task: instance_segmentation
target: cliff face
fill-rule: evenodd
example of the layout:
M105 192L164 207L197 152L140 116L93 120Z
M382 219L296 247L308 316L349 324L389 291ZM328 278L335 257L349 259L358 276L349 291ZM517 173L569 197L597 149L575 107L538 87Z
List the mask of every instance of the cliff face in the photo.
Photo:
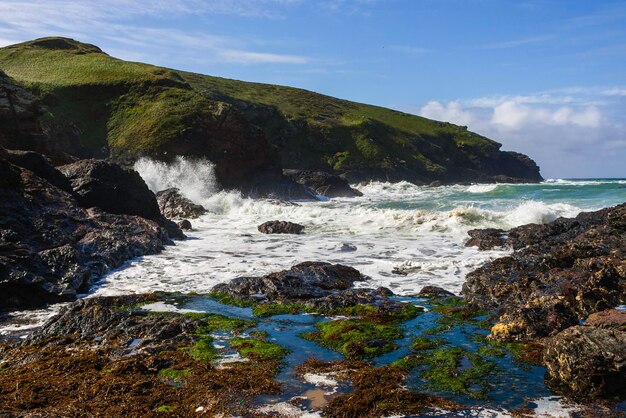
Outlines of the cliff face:
M26 112L23 119L33 124L29 130L44 133L27 138L10 133L0 138L7 146L67 153L81 157L102 157L134 158L142 154L166 160L176 155L203 156L215 162L218 178L225 187L256 187L260 181L280 178L280 168L328 171L343 175L351 181L378 180L427 182L432 181L541 181L538 168L531 159L521 154L500 151L500 144L460 127L378 107L351 102L298 89L224 79L118 60L109 56L96 47L65 38L45 38L0 49L0 84L20 88L32 101L35 111ZM20 121L9 109L6 88L0 90L0 119ZM8 144L9 136L19 144Z

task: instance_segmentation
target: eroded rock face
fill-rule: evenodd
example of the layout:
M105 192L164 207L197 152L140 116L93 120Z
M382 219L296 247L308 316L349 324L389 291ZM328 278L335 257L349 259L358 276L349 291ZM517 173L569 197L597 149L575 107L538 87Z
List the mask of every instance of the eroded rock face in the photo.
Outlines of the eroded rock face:
M475 243L483 248L490 248L495 236L502 238L506 244L517 250L511 256L500 258L488 263L467 275L462 293L472 304L493 309L506 316L502 330L515 323L517 331L509 334L516 341L526 335L529 339L553 335L573 323L572 312L577 319L584 319L593 313L609 309L622 303L626 296L626 203L612 208L581 214L573 219L561 219L546 225L527 225L512 229L505 238L497 231L489 231ZM547 299L554 301L558 299L558 304L549 304L543 307L536 306L536 301ZM525 331L518 328L522 326L528 327ZM503 340L505 333L501 333L499 338ZM479 238L475 233L472 238Z
M28 170L13 164L6 159L7 151L1 150L0 159L0 309L11 309L37 307L49 303L74 298L77 292L85 290L98 276L130 259L141 255L159 252L167 244L172 244L169 235L157 222L137 216L110 214L96 208L85 209L80 206L73 195L53 185L45 179Z
M267 234L300 234L304 231L305 227L299 224L286 221L268 221L258 226L259 232Z
M194 203L190 200L183 196L177 188L170 188L156 193L157 200L161 213L168 218L173 219L194 219L199 217L206 213L206 209L202 206Z
M332 198L335 197L351 197L362 196L361 192L351 187L347 181L336 175L321 171L291 170L283 170L284 174L295 181L306 186L312 190L317 194Z
M577 398L586 399L601 397L605 398L616 396L623 399L626 395L626 338L626 332L613 329L605 329L589 326L573 326L561 332L551 339L544 354L544 360L548 371L549 379L555 388Z
M155 195L149 189L141 177L136 171L122 168L119 165L100 160L89 159L59 167L69 180L81 206L86 208L98 207L109 213L135 215L150 219L158 219L161 215Z

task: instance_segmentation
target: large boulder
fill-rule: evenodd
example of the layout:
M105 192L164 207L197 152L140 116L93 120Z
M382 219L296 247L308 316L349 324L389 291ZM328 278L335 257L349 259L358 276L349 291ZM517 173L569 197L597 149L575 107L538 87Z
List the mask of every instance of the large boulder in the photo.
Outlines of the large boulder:
M622 310L614 309L607 310L591 314L585 322L585 326L592 326L600 328L611 329L616 329L622 331L626 331L626 311Z
M286 221L281 221L276 220L272 221L269 221L262 224L257 227L260 232L266 234L301 234L305 228L304 226L299 224Z
M283 170L283 174L295 181L306 186L312 190L317 194L332 198L335 197L351 197L362 196L361 192L351 187L347 181L340 177L326 172L320 171L294 170Z
M156 198L139 174L133 170L123 168L119 165L100 160L88 159L59 167L69 180L80 204L85 208L98 207L107 212L115 214L137 215L149 219L158 219L161 214Z
M158 252L167 244L172 244L169 235L157 222L139 216L110 214L96 208L85 209L79 205L74 196L31 171L13 164L6 159L7 151L0 153L0 309L20 309L44 306L48 303L73 299L77 293L86 291L100 275L134 257Z
M177 188L170 188L156 193L157 201L162 214L168 218L173 219L194 219L199 217L206 213L206 209L202 206L194 203L190 200L183 196Z
M351 267L338 264L333 264L321 262L305 262L294 266L291 269L269 274L261 277L238 277L227 283L219 284L213 288L213 292L225 293L232 297L239 298L263 297L272 300L308 299L324 297L341 290L346 290L352 287L355 282L365 280L364 276L357 270Z
M556 335L547 345L544 354L544 360L548 373L548 380L554 388L574 397L583 399L617 397L623 400L626 394L626 332L613 329L605 329L588 326L573 326Z

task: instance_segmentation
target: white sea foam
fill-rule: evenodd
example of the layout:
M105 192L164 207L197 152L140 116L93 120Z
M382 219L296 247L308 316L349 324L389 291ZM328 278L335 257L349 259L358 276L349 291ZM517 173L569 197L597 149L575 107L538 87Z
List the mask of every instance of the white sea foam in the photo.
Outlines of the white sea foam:
M142 177L150 189L155 193L159 191L174 187L179 189L183 195L194 202L202 204L216 193L218 188L214 173L214 165L205 159L192 159L180 156L177 156L173 163L167 163L146 158L141 158L135 163L134 168Z
M472 193L486 193L491 192L497 189L498 185L496 184L474 184L476 185L472 185L467 188L467 192Z
M208 291L216 284L243 275L258 275L288 268L299 262L313 260L352 265L371 278L360 286L387 286L400 295L414 293L426 285L438 285L459 293L466 274L485 262L507 253L503 251L480 252L474 248L466 248L467 231L474 228L495 227L506 229L526 223L545 223L562 216L574 216L581 210L577 206L561 203L548 203L532 200L516 201L510 198L492 198L486 203L472 200L481 189L484 193L502 185L476 185L471 193L467 186L421 187L408 182L390 183L374 182L357 187L364 193L363 197L286 205L271 201L246 199L237 193L216 192L212 164L200 161L189 161L181 158L170 166L148 160L140 160L136 167L153 190L176 186L192 200L205 206L211 212L193 222L194 230L188 234L192 239L180 242L159 255L144 257L108 275L97 290L97 294L119 294L150 291ZM265 235L257 232L257 225L272 219L286 220L302 224L306 226L305 235Z

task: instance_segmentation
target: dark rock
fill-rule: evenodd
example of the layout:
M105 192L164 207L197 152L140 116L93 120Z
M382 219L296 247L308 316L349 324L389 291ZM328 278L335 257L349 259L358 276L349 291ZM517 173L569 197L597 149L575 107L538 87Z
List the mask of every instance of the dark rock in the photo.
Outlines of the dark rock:
M30 151L7 150L8 155L7 157L10 162L15 165L29 170L58 188L67 192L72 193L72 187L68 179L58 170L54 167L46 157L38 153Z
M178 225L181 230L190 230L192 229L192 225L190 221L185 219L179 222Z
M616 207L588 213L582 213L573 219L560 219L545 225L527 225L512 229L504 239L508 245L517 249L511 256L500 258L488 263L467 275L462 293L471 304L496 310L501 314L511 314L513 318L536 301L545 298L559 298L559 303L570 308L557 309L551 313L567 315L559 320L551 320L551 325L531 323L535 321L547 322L545 312L539 312L528 320L513 322L529 326L529 330L510 333L517 339L523 335L538 337L556 333L572 323L571 312L580 320L593 313L609 309L621 303L626 293L626 203ZM478 244L488 248L494 234L486 233L486 239ZM548 334L536 330L546 330Z
M158 252L171 241L164 229L154 221L135 216L107 214L96 208L85 210L78 203L73 195L53 185L33 172L14 165L2 156L7 153L0 153L0 206L0 309L19 309L42 306L48 303L72 299L79 292L85 291L99 275L131 258Z
M352 252L357 251L357 247L355 245L348 243L342 243L340 248L339 249L340 252Z
M156 193L157 200L161 213L168 218L173 219L180 219L185 218L194 219L199 217L207 212L203 206L194 203L190 200L181 195L179 190L175 188L170 188Z
M270 300L312 299L328 296L340 290L346 290L353 286L354 282L366 280L359 271L351 267L320 262L306 262L294 266L289 270L269 274L262 277L238 277L227 283L220 284L212 288L214 292L226 293L232 297L245 299L250 298L254 295L261 295Z
M561 298L547 296L527 302L525 306L516 308L500 317L497 324L491 329L491 333L489 339L500 342L524 342L554 335L560 331L571 326L577 325L579 321L577 315L570 305Z
M63 339L55 341L55 338L71 336L75 342L88 341L108 341L119 340L131 342L135 341L131 348L123 347L120 351L120 355L128 355L131 350L154 352L166 349L176 349L176 344L193 341L193 333L196 328L194 322L179 315L167 316L157 315L150 315L128 308L138 304L151 302L159 299L151 295L127 295L129 296L91 298L78 300L63 309L28 337L27 344L53 344L64 343Z
M423 297L457 297L455 294L437 286L433 286L429 285L422 288L418 294L418 296Z
M141 177L136 171L123 168L115 164L100 160L82 160L72 164L61 166L60 169L69 180L80 204L85 208L98 207L107 212L115 214L137 215L149 219L158 219L161 215L155 195L149 189Z
M302 225L286 221L268 221L258 226L258 230L262 233L269 234L301 234L305 227Z
M471 246L475 246L479 248L479 250L490 250L499 247L505 246L506 242L506 233L504 230L491 228L485 229L476 229L467 231L471 238L464 244L469 247Z
M626 332L613 329L607 329L585 326L573 326L561 332L550 340L544 353L544 359L548 374L548 381L556 390L561 391L576 398L585 399L617 397L623 400L626 396L626 337Z
M283 170L283 174L297 182L306 186L312 190L317 194L332 198L335 197L351 197L362 196L362 193L351 187L347 181L336 175L321 171L287 170Z
M607 310L591 314L584 323L585 326L590 326L608 329L616 329L622 331L626 331L626 311L614 309Z

